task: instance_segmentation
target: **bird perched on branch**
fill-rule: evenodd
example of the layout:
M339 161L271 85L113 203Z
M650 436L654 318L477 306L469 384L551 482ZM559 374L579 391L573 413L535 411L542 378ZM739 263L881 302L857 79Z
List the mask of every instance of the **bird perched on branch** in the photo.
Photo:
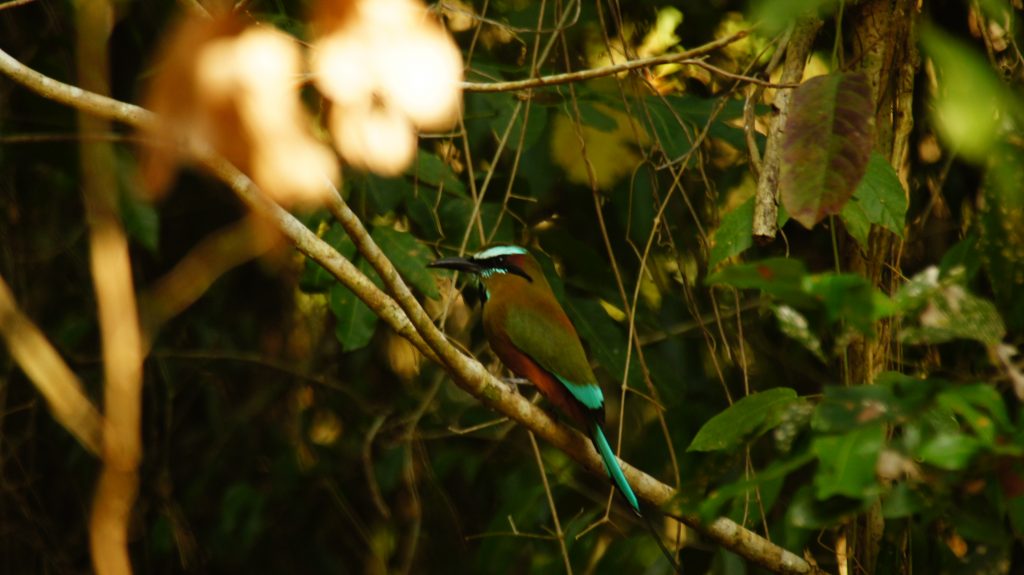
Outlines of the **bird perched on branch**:
M518 376L528 379L552 403L589 436L613 484L637 516L643 517L638 500L623 472L604 432L604 398L575 329L550 287L537 260L525 248L509 245L499 245L484 250L468 258L454 257L440 259L430 263L429 267L450 269L473 274L478 277L483 289L483 328L492 350L507 367ZM661 541L650 522L646 517L645 522L674 568L676 563Z

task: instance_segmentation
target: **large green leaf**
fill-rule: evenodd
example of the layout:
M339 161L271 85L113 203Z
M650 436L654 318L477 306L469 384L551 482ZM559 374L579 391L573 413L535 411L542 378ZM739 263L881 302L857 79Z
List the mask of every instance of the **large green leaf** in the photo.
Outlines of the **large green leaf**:
M875 475L875 466L885 441L885 431L882 425L870 425L859 427L841 435L819 437L814 440L812 448L819 460L820 464L814 480L816 498L826 499L837 495L860 499L877 494L878 486Z
M963 42L932 26L923 26L920 35L922 45L934 64L941 80L941 89L936 91L932 109L932 119L940 135L950 148L972 160L983 162L997 139L999 129L1000 117L1013 107L1013 96L1008 94L997 76L981 54Z
M782 146L782 160L779 184L782 201L791 217L809 229L829 214L838 214L854 192L865 172L872 146L874 127L874 108L867 76L861 73L839 73L813 78L794 90Z
M940 291L919 317L920 325L907 328L900 332L900 339L905 342L917 344L931 344L942 343L957 339L966 339L975 340L989 346L999 344L1005 336L1006 328L998 311L992 303L972 294L959 286L951 285Z
M841 321L867 335L873 335L873 322L892 313L892 306L889 299L876 290L865 278L854 274L839 274L829 273L805 277L803 284L804 290L822 304L829 320L834 322Z
M908 203L904 190L895 171L885 157L872 151L864 176L850 200L843 208L840 214L850 233L858 242L863 249L867 249L868 232L871 224L878 225L902 237Z
M689 451L710 451L734 449L756 435L761 434L777 424L786 407L801 400L792 388L774 388L766 391L748 395L713 417L702 426L687 449Z
M706 280L709 285L723 284L742 289L759 289L788 303L796 305L809 303L813 299L803 290L803 282L808 273L804 265L800 260L784 258L773 258L752 263L729 266L713 274Z
M754 198L752 197L722 216L719 226L714 232L708 264L708 269L713 270L720 263L728 258L738 255L753 245L752 226L754 207Z
M381 226L374 228L371 236L385 254L391 261L405 280L425 295L434 299L440 297L435 278L428 270L426 266L433 258L432 252L425 246L416 240L410 233L396 230L385 226Z
M960 433L939 433L926 441L916 455L925 462L940 468L952 471L964 469L982 446L981 441L974 437Z

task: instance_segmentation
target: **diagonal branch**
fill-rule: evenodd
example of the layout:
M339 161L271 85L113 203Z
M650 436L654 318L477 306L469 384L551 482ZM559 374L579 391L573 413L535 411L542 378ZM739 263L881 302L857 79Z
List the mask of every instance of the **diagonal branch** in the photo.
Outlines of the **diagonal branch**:
M511 391L476 360L465 355L451 345L422 308L393 266L369 235L358 218L338 194L331 195L328 207L381 278L394 299L381 291L349 261L260 191L246 175L203 142L189 142L185 151L194 161L213 173L255 212L268 220L303 253L324 267L398 333L409 340L424 354L447 369L456 383L486 406L521 424L573 458L593 474L604 475L603 464L589 441L579 433L559 423L537 406ZM143 108L89 93L46 77L25 66L0 49L0 72L47 98L143 129L157 125L159 118ZM812 567L801 558L726 518L706 523L689 516L683 520L712 540L753 562L780 573L795 574L811 573ZM624 462L623 471L639 496L658 506L669 504L676 495L675 489Z
M103 418L86 395L79 380L39 329L17 307L12 292L0 276L0 335L6 342L13 358L44 397L58 422L74 436L88 452L98 456L101 450Z

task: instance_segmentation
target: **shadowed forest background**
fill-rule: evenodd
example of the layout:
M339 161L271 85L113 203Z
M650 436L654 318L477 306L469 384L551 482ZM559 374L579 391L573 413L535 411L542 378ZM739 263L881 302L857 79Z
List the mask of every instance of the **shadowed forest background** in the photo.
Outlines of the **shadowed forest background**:
M476 283L425 267L432 260L506 242L530 248L583 340L605 393L608 437L630 469L630 480L685 573L1018 573L1024 570L1024 376L1018 348L1024 340L1024 63L1020 0L917 2L903 0L742 2L447 0L422 7L412 0L350 0L290 2L0 0L0 334L0 565L1 573L671 573L653 538L613 493L592 451L529 386L511 382L483 340Z

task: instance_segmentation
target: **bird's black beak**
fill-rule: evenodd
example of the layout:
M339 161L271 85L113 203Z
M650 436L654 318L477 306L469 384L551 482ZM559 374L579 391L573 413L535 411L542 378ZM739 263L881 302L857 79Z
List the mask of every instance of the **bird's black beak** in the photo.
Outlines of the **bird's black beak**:
M448 258L443 258L427 264L427 267L434 268L439 268L450 269L463 272L467 272L475 274L479 274L482 269L479 264L470 259L458 257L450 257Z

